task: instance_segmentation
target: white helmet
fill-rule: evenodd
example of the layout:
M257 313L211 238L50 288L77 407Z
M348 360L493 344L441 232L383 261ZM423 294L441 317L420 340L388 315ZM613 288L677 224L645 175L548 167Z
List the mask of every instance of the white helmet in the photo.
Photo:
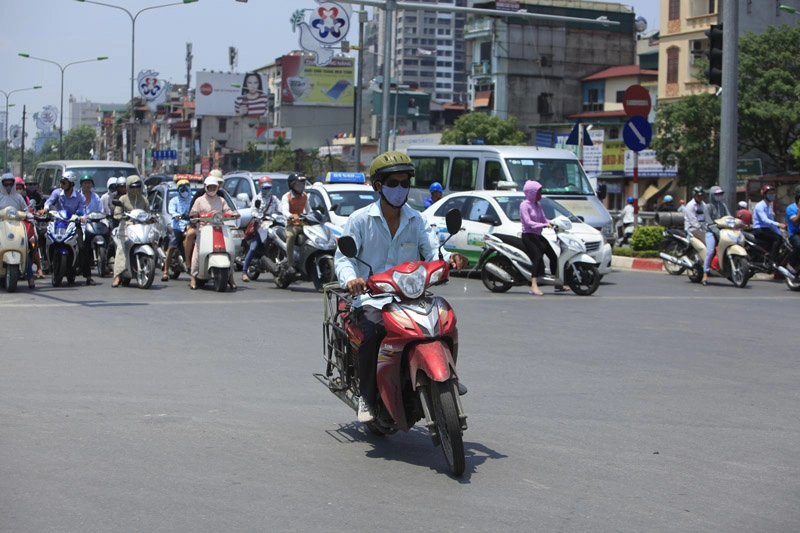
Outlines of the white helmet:
M76 173L72 171L68 170L62 175L61 180L67 180L73 183L74 184L78 183L78 177Z
M107 189L111 190L111 187L116 187L118 183L117 178L115 177L110 177L107 181Z
M204 182L204 186L206 187L210 186L210 185L219 187L220 184L219 179L213 176L209 176L205 178Z
M117 185L120 186L120 185L125 186L127 185L127 178L123 176L121 176L117 178Z

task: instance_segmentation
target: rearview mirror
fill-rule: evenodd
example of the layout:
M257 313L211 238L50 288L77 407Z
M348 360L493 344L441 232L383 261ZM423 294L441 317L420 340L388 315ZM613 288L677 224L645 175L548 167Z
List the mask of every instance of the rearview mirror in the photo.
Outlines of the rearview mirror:
M494 226L498 226L502 223L497 218L491 215L487 214L482 214L484 215L480 215L478 221L484 223L489 224Z
M351 236L341 236L338 241L338 247L342 254L349 258L354 258L357 254L357 249L355 241Z
M602 183L598 185L597 190L597 195L598 199L603 200L604 200L607 194L607 185L604 183Z

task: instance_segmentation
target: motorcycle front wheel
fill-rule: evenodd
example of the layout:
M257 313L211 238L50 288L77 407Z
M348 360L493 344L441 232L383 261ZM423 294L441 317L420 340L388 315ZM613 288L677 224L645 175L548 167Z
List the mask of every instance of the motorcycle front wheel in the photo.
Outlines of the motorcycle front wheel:
M134 256L133 273L138 285L142 289L146 289L150 288L154 281L155 277L155 261L153 257L148 255L141 255L135 258Z
M662 248L662 252L677 258L683 255L683 251L681 246L679 243L672 241ZM680 275L685 271L685 267L676 264L666 260L663 260L663 266L665 271L671 275Z
M510 275L513 271L514 267L508 259L502 256L495 255L486 262L481 270L481 279L485 287L492 292L500 293L508 291L512 287L512 283L506 282L496 277L486 269L486 264L492 264L496 267L504 271Z
M66 272L66 257L61 254L57 253L53 259L51 266L52 275L51 279L53 287L60 287Z
M315 287L318 292L323 292L323 286L335 280L335 271L333 257L325 257L319 262L320 274L318 277L315 269L313 279Z
M599 286L600 280L599 272L596 265L584 263L574 263L567 273L567 283L575 295L586 296L593 294Z
M107 256L106 255L106 251L104 246L97 246L95 249L95 256L97 265L96 265L98 276L102 278L107 274L106 265Z
M747 258L743 256L731 255L728 259L730 263L730 279L737 288L745 288L749 279L749 267Z
M446 461L451 472L455 476L461 476L465 469L465 457L461 425L459 420L453 383L448 382L431 382L430 395L434 420L439 436L441 445Z
M5 288L8 293L12 293L16 291L18 282L20 275L20 269L19 265L6 265L5 282Z

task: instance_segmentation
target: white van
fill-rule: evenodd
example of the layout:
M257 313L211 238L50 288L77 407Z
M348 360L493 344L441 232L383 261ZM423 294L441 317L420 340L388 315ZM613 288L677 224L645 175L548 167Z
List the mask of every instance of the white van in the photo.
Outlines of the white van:
M521 191L527 179L541 182L543 195L553 199L591 226L601 232L606 241L613 245L615 239L612 218L601 201L604 196L598 197L575 154L567 150L526 146L450 145L430 146L412 146L407 149L407 154L413 161L416 171L408 201L409 205L419 210L423 210L423 199L430 195L429 188L432 183L438 182L443 186L445 196L448 192L475 190L491 190L501 188L515 188Z
M61 176L68 170L75 172L79 178L85 175L92 176L94 183L94 190L99 196L107 192L107 182L109 177L126 177L139 174L136 167L129 163L113 161L89 160L56 160L39 163L36 168L34 176L43 194L49 195L52 189L59 186Z

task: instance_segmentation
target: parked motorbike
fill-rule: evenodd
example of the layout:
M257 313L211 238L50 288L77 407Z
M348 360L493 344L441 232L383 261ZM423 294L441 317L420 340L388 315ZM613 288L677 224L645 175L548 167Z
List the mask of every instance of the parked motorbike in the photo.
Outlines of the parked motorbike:
M406 432L418 421L424 418L434 445L441 446L450 471L454 476L460 476L465 470L463 431L467 429L466 416L459 397L456 367L458 352L458 336L455 313L444 298L430 294L426 289L448 281L449 265L444 260L440 249L439 260L428 262L407 262L373 275L371 268L367 283L371 294L393 294L396 300L383 307L383 317L386 333L379 350L377 373L378 399L375 420L366 426L375 434L394 434L398 429ZM358 378L358 351L363 335L352 312L352 296L332 282L325 287L325 315L323 325L323 344L326 371L313 375L347 405L357 412L360 389ZM355 257L357 251L355 242L350 236L339 238L339 248L346 257ZM447 216L449 234L454 236L461 228L461 214L453 209Z
M691 239L691 235L686 230L675 228L665 228L660 248L659 256L662 258L664 268L670 275L679 275L685 272L686 269L691 269L693 265L687 254L692 250Z
M77 230L80 219L78 215L70 213L64 209L56 212L49 212L45 217L49 222L46 234L47 246L47 255L50 259L51 278L53 287L59 287L65 277L71 285L80 271L79 261L80 255Z
M496 234L485 234L484 248L475 269L480 271L482 280L486 288L493 292L507 292L512 286L531 285L532 265L523 245L520 237ZM587 254L584 243L569 234L572 227L571 220L560 215L551 221L556 234L558 262L557 269L557 278L570 287L575 294L585 296L593 294L599 286L600 276L595 259ZM541 278L541 283L553 283L548 278ZM545 266L546 271L548 266L546 261Z
M270 238L272 230L278 227L285 227L285 216L276 214L274 215L265 215L259 219L260 224L256 230L258 234L260 242L255 251L253 257L246 273L251 280L257 280L261 273L267 273L274 274L278 273L281 258L285 257L285 253L281 256L278 246L271 242ZM237 270L243 270L244 260L249 250L249 241L243 242L242 249L242 253L236 257L235 262Z
M158 246L160 233L156 225L157 216L140 209L135 209L122 215L125 222L125 235L117 234L117 254L125 254L126 261L126 269L121 274L121 284L129 287L131 280L136 280L138 287L142 289L147 289L151 287L156 275L157 256L163 258L163 252ZM114 200L115 206L120 200Z
M288 263L282 260L286 255L286 237L285 226L274 226L270 231L270 239L277 246L273 249L268 249L268 258L277 265L277 270L273 274L276 285L280 288L285 289L294 281L312 281L317 291L322 291L325 284L335 280L334 255L336 247L336 239L332 231L325 224L325 215L315 211L309 214L300 215L303 222L303 232L297 235L294 248L295 262L295 274L288 273Z
M199 232L198 257L198 274L196 278L197 286L203 286L209 279L213 279L214 289L218 292L225 292L228 286L229 277L235 255L235 246L228 227L224 223L226 218L233 218L235 215L226 215L219 211L213 212L201 212L198 217L191 220L195 223L206 223Z
M744 247L744 236L741 229L743 225L741 220L727 216L714 220L720 231L720 236L716 255L712 261L710 274L724 277L729 280L738 288L746 288L750 275L747 253ZM707 253L704 241L692 235L691 240L692 247L687 256L692 265L686 272L691 282L698 283L702 280L705 258Z
M0 265L0 279L3 283L7 292L12 293L16 291L18 283L26 267L28 255L28 238L27 231L22 221L28 218L28 213L17 209L11 206L0 210L0 257L3 261Z
M94 212L86 215L86 222L84 226L84 242L89 243L93 256L93 261L96 266L98 276L104 277L108 274L107 263L107 250L109 235L109 225L105 222L109 217L103 213Z
M800 290L800 276L796 276L787 268L789 265L788 258L793 249L789 240L782 236L782 243L775 258L771 257L768 250L758 241L754 234L748 232L744 232L745 242L744 246L747 251L750 270L748 275L751 277L757 273L772 275L778 272L783 276L786 281L788 288L794 292Z

